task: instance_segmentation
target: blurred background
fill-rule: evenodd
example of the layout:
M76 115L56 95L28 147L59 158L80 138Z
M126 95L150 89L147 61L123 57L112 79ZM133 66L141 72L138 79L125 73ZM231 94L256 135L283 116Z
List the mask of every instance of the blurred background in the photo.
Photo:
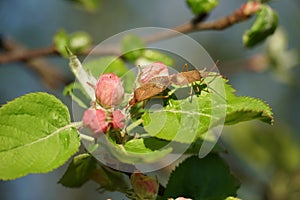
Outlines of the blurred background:
M239 197L243 199L259 200L266 199L300 199L300 78L300 39L300 25L299 0L275 0L269 4L278 12L280 27L272 38L252 49L246 49L242 43L242 36L245 30L250 27L253 22L254 18L229 28L223 31L206 31L189 34L205 48L214 60L220 60L219 69L221 73L228 77L230 84L237 90L237 94L260 98L267 102L273 109L275 120L274 126L267 125L257 121L243 123L225 128L222 137L222 144L228 149L229 154L224 156L236 174L243 183L238 192ZM161 0L143 1L125 0L121 1L113 0L102 0L98 10L94 12L88 12L78 5L66 0L0 0L0 37L9 38L29 49L52 45L52 37L59 29L63 28L68 32L83 30L91 35L95 44L100 42L115 34L129 29L148 26L170 28L188 21L193 17L184 0ZM100 187L96 183L90 182L78 189L70 189L56 183L66 170L67 164L47 174L30 175L11 181L0 181L0 200L67 199L103 199L107 198L120 199L125 197L117 193L110 193L100 194L95 190ZM12 62L0 65L0 103L4 104L8 101L30 92L45 91L53 94L70 106L71 99L62 95L64 84L59 81L55 88L47 86L38 74L22 62ZM243 1L228 0L219 2L219 6L210 14L208 21L227 15L240 6ZM68 60L57 56L50 56L44 59L49 64L63 73L65 83L73 80L73 76L68 66Z

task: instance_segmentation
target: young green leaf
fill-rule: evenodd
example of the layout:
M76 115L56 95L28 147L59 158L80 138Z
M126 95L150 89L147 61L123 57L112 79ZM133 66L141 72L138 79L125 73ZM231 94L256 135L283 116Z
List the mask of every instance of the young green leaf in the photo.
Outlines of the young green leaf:
M88 72L90 71L86 71L77 57L78 56L73 55L71 51L68 48L69 60L69 65L73 73L84 90L83 92L82 90L83 95L85 92L89 97L91 100L95 100L95 89L90 85L96 85L97 81L97 80L93 75Z
M262 10L258 11L257 17L254 23L249 30L246 31L243 36L243 42L246 47L252 47L261 42L265 40L269 35L273 34L277 27L278 23L278 16L276 12L270 7L268 5L264 4L265 5L261 5L261 9Z
M222 80L225 90L226 95L222 98L218 98L218 94L214 94L214 88L209 92L201 92L200 96L192 95L192 102L189 95L185 98L175 100L170 98L168 101L168 105L159 109L148 110L142 117L144 125L144 129L152 136L165 140L186 143L190 143L198 139L203 140L203 134L210 128L215 126L219 123L223 123L222 119L225 118L225 124L233 124L244 121L258 119L272 125L273 119L271 108L261 100L249 97L238 97L234 95L234 89L226 84L226 80ZM213 80L217 81L218 79Z
M69 54L66 49L67 48L71 49L69 50L75 53L80 53L88 49L90 46L92 42L91 36L87 33L82 31L78 31L71 34L66 34L68 33L64 30L59 30L55 35L53 39L54 44L56 49L62 56L67 57L69 56Z
M194 14L198 15L199 14L208 13L218 5L218 0L186 0L187 4Z
M204 134L211 127L215 126L222 119L223 119L226 113L226 104L225 97L221 98L217 93L205 91L201 91L201 94L191 96L189 95L190 87L180 88L175 91L172 96L178 99L168 99L167 106L156 109L150 110L142 116L145 130L152 136L165 140L186 143L191 143L199 139L203 140L202 134ZM224 82L220 76L214 78L214 82L222 86ZM200 87L203 87L201 83Z
M65 30L60 30L54 35L53 40L55 47L55 48L62 56L67 57L68 57L68 52L67 54L66 47L68 46L69 42L69 37Z
M228 197L224 200L240 200L242 199L238 198L230 196L231 197Z
M67 170L63 176L58 182L67 187L80 187L86 182L90 179L93 172L96 168L97 166L97 162L90 154L84 153L86 154L81 154L73 158L72 162L69 165Z
M78 150L80 143L78 132L70 122L70 116L67 108L63 103L53 96L46 93L31 93L18 98L12 101L0 108L0 179L6 180L18 178L26 175L30 173L43 173L48 172L58 167L63 164Z
M70 34L68 43L68 47L75 53L80 53L88 49L90 46L92 42L92 38L91 37L88 33L82 31L78 31L71 34Z
M91 179L100 185L99 192L112 191L118 191L124 193L126 193L129 189L129 179L127 175L119 171L115 170L112 169L106 166L99 163L98 162L99 165L96 170L94 170L92 174Z
M231 175L228 166L224 162L219 156L213 154L209 154L209 155L201 159L195 156L188 158L175 169L172 173L170 177L164 193L163 199L171 198L175 198L181 196L188 198L197 199L224 199L229 196L235 196L238 186L236 179Z
M142 57L150 61L151 62L161 62L168 66L170 66L174 65L174 60L169 56L159 51L150 49L145 49L143 52L143 53Z
M152 142L148 141L147 145L146 142L147 139L141 138L137 139L133 139L124 144L125 145L116 144L116 142L111 139L106 139L108 138L104 137L103 136L104 140L98 140L99 144L99 148L97 150L100 152L108 151L108 154L112 154L110 155L118 160L117 161L124 163L130 164L143 163L151 163L156 161L162 158L168 154L172 151L172 147L165 147L164 149L161 142L157 147L157 143L150 143ZM152 146L151 148L148 146ZM148 145L152 144L154 145Z
M130 34L128 35L127 35L123 38L121 43L122 45L122 51L124 55L125 58L131 61L135 61L137 59L141 56L142 56L145 45L144 41L139 37L136 35Z
M77 3L82 6L88 11L92 12L96 11L99 7L100 3L100 0L67 0L75 3Z
M250 97L247 97L243 96L241 97L233 97L228 101L227 108L227 112L226 117L225 124L229 125L231 124L235 124L239 122L252 120L253 119L257 119L267 123L272 124L273 122L273 114L270 107L265 103L261 100Z

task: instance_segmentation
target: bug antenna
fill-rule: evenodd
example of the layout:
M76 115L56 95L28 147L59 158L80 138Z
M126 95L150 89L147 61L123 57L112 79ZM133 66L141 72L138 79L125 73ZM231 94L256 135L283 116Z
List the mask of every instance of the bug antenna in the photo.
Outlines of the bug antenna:
M96 86L93 84L89 82L85 82L88 83L86 84L95 89Z
M217 68L218 63L219 65L219 60L217 60L214 65L210 68L210 70L206 72L203 72L202 76L205 77L206 77Z

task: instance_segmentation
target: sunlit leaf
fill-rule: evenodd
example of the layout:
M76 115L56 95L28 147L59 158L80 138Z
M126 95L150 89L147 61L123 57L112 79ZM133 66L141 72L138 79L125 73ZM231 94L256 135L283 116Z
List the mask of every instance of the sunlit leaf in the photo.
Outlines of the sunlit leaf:
M112 157L116 158L118 162L129 164L144 163L152 163L162 158L168 154L172 151L172 147L167 147L163 148L163 143L159 144L155 143L155 140L151 141L146 141L149 140L145 138L133 139L125 143L124 145L118 144L114 141L105 137L100 140L98 138L99 147L95 153L95 154L107 151Z
M169 56L164 53L160 52L160 51L149 49L145 49L143 53L142 57L150 61L151 62L161 62L168 66L173 66L174 64L174 60Z
M70 51L76 53L81 53L86 50L90 47L92 41L91 36L87 33L83 31L79 31L69 34L64 30L62 29L55 34L53 38L53 41L56 49L62 56L67 57L69 56L69 52L68 54L67 49L68 47Z
M122 47L122 51L124 55L125 58L131 61L133 61L137 59L141 56L142 56L145 46L145 44L143 40L139 37L135 35L131 34L125 35L121 42Z
M100 6L101 0L67 0L75 3L76 3L82 6L88 11L93 12L97 10Z
M72 52L76 53L80 53L88 49L90 46L92 42L92 38L91 37L88 33L82 31L78 31L73 33L72 33L69 38L68 46L71 50Z
M246 31L243 36L243 41L245 46L248 47L252 47L259 43L260 43L266 39L269 35L273 34L277 27L278 23L278 16L276 12L270 7L265 4L261 6L261 10L257 12L257 16L254 23L249 30Z
M58 167L63 164L78 150L80 143L77 130L70 125L70 118L68 110L66 106L53 96L46 93L31 93L14 100L3 106L0 110L0 178L4 180L17 178L32 173L43 173L48 172Z
M66 50L67 45L68 47L69 41L69 37L67 33L66 34L65 30L60 30L54 35L53 40L54 44L56 49L59 53L65 57L69 56L68 55L67 51Z
M213 9L218 5L218 0L186 0L187 4L194 14L198 14L207 13L211 11Z
M273 118L271 108L261 100L249 97L239 97L234 95L234 90L228 85L224 82L226 96L223 101L222 99L218 100L217 94L214 94L213 87L211 92L201 92L200 96L193 95L191 102L191 97L187 96L186 98L174 100L169 98L167 106L150 110L143 115L144 127L149 134L158 138L170 141L170 140L185 143L190 143L198 139L203 139L202 136L210 128L220 124L217 123L222 123L222 119L225 118L224 124L233 124L244 121L257 119L270 124L273 122ZM217 95L214 97L211 95Z

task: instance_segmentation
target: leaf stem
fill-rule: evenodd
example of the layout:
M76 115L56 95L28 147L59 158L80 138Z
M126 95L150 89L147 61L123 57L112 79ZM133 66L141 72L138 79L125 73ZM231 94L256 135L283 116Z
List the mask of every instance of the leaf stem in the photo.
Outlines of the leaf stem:
M69 128L73 127L77 129L81 128L83 126L83 122L81 121L76 121L78 122L73 122L66 126L65 127L65 128Z
M126 129L127 132L129 132L142 123L143 123L143 120L142 119L138 119L138 120L129 125Z
M64 127L63 128L65 129L73 127L77 129L81 128L83 126L83 122L81 121L77 122L73 122L68 125ZM80 139L83 139L89 141L94 142L94 138L90 136L83 134L80 133L79 136L80 134Z
M90 142L94 142L95 140L96 139L92 137L87 135L83 134L80 133L80 139L82 139Z

